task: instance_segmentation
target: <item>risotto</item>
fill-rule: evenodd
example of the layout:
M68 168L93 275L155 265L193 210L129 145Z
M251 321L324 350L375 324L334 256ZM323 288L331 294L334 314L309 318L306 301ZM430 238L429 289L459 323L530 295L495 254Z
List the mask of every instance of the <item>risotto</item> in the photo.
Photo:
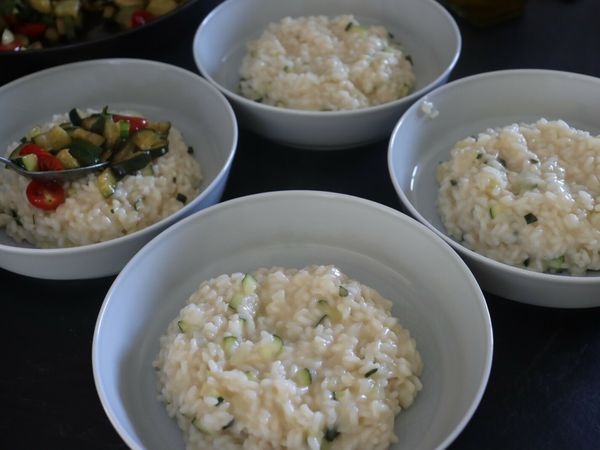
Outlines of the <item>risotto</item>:
M202 283L170 325L160 341L161 348L155 363L160 384L160 398L183 431L188 449L311 449L369 450L385 449L398 438L394 434L394 416L412 404L422 386L419 379L422 365L415 341L391 314L391 302L381 297L376 291L349 278L332 266L312 266L302 269L262 268L251 274L223 275Z
M247 44L247 53L242 62L240 88L241 94L250 99L271 105L294 109L328 111L357 109L389 102L405 96L414 88L415 80L411 57L405 54L390 32L382 26L363 26L351 15L342 15L330 19L324 16L316 16L293 18L287 17L277 23L270 24L259 38Z
M26 241L40 248L55 248L79 246L113 239L142 229L172 214L183 207L185 203L198 195L201 178L200 166L191 154L191 150L185 143L180 132L169 124L167 153L162 156L154 158L144 169L128 175L114 178L109 192L102 192L102 174L97 172L72 181L67 181L60 185L63 202L51 210L41 209L33 204L28 188L32 185L29 179L11 170L0 170L0 227L6 228L6 233L18 242ZM38 136L50 130L65 126L69 119L66 115L54 116L53 121L36 130ZM9 146L8 154L12 154L18 143ZM120 162L121 166L128 164L131 160ZM115 116L131 119L129 116Z
M549 121L542 119L533 124L515 124L502 128L488 130L475 137L469 137L457 143L452 150L450 160L439 165L438 170L439 191L438 206L442 221L450 235L475 251L498 261L536 271L567 272L578 276L589 270L600 271L600 138L573 128L563 121Z

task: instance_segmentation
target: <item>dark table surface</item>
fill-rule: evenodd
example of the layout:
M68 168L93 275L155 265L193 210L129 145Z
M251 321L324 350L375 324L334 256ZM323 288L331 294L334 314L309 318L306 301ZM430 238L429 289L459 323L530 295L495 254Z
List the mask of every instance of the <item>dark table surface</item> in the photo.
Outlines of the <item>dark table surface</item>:
M13 274L0 269L0 335L6 344L1 354L0 387L0 449L109 449L126 448L105 415L95 390L91 364L91 344L97 313L114 277L81 281L44 281ZM495 344L492 371L484 397L472 419L450 448L458 449L600 449L600 309L580 310L562 310L533 307L486 294L494 328ZM475 28L457 17L463 40L462 54L451 78L455 79L486 71L511 68L547 68L600 76L600 3L596 0L530 0L523 17L489 28ZM241 131L238 150L224 197L228 199L259 192L292 189L313 189L341 192L374 200L397 209L402 209L389 178L386 165L387 142L343 152L321 152L284 149L247 131ZM199 16L194 24L179 30L177 40L171 37L169 50L160 48L142 49L129 55L161 60L195 70L191 54L191 41ZM206 1L209 7L220 2Z

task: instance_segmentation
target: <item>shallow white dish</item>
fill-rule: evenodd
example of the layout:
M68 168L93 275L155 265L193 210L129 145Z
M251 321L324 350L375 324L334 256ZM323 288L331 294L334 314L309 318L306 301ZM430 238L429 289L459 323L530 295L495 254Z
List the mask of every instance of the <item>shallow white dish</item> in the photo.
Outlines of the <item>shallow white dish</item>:
M201 73L230 99L243 126L272 140L291 146L320 149L347 148L387 138L400 115L420 96L446 81L459 56L461 45L459 30L449 13L434 0L401 0L393 2L385 0L360 1L354 0L309 0L300 2L295 0L227 0L212 11L204 20L197 31L193 45L194 58ZM354 111L334 112L317 112L292 110L261 104L245 98L238 94L239 71L247 40L258 38L269 23L276 22L287 16L296 17L314 15L336 16L340 14L353 14L361 23L384 25L393 34L413 60L417 84L412 94L404 98L386 104Z
M568 308L600 306L600 273L590 273L586 276L559 275L539 273L497 262L471 251L447 235L436 208L437 195L436 168L438 162L448 160L453 146L459 140L485 130L521 122L532 123L543 117L549 120L562 119L574 127L595 134L600 133L600 79L572 73L542 70L508 70L477 75L452 82L428 94L422 101L430 101L439 114L433 119L421 111L422 102L418 102L408 109L395 127L389 146L388 161L391 178L401 200L413 216L426 225L453 246L466 260L483 289L503 297L535 305Z
M64 249L37 249L29 245L17 243L0 228L0 267L20 274L47 279L75 279L101 277L117 273L142 246L167 226L197 210L216 203L221 197L237 145L237 124L233 111L222 94L199 76L177 67L157 62L128 59L109 59L70 64L42 71L22 78L0 88L0 116L12 119L0 121L1 148L3 153L10 143L17 141L35 124L48 122L54 114L62 114L74 107L99 109L106 105L116 109L137 111L148 117L161 117L172 122L182 133L186 142L196 149L194 156L200 163L203 174L200 194L176 213L143 230L107 242Z
M427 450L447 447L465 426L481 399L490 371L493 345L491 324L485 300L474 278L454 251L424 226L395 210L366 200L339 194L307 191L289 191L260 194L228 201L201 211L175 225L154 239L137 254L119 275L105 298L95 329L92 356L96 387L107 415L122 438L133 449L184 448L182 434L157 398L157 383L152 363L159 350L159 338L200 282L223 273L250 271L262 266L302 267L312 264L334 264L351 277L372 287L394 303L393 312L416 339L424 364L423 380L424 387L413 406L398 416L395 429L401 441L391 449Z

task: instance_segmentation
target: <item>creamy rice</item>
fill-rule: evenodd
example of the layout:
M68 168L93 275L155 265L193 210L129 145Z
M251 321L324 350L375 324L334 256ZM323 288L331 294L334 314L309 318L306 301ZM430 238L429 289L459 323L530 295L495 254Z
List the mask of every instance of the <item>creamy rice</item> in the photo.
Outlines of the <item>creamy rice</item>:
M267 104L295 109L325 111L357 109L389 102L405 96L413 89L415 82L411 58L404 53L384 26L363 26L351 15L341 15L330 19L324 16L301 17L297 18L286 17L279 22L270 24L259 38L247 44L247 53L242 62L240 89L242 96Z
M499 261L537 271L567 271L578 276L589 270L600 270L600 138L573 128L563 121L549 121L542 119L533 124L515 124L494 130L490 129L474 137L469 137L457 143L451 153L451 160L439 165L438 178L440 184L438 207L442 221L450 235L475 251Z
M188 202L198 195L201 178L200 166L194 158L187 152L188 148L179 131L172 126L169 135L169 153L154 160L152 168L155 175L128 175L118 182L116 191L110 198L104 198L97 187L97 175L93 174L63 184L66 194L66 201L53 211L46 211L33 207L29 202L25 193L29 180L11 170L0 170L0 227L6 227L6 233L18 242L26 241L40 248L72 247L109 240L134 232L155 223L181 209L185 205L176 198L178 193L185 195ZM42 132L69 119L65 114L53 118L52 122L42 127ZM16 147L16 143L9 147L7 154Z
M333 266L311 266L303 269L262 268L252 274L255 289L248 289L242 273L219 276L203 283L173 321L160 341L161 349L155 362L160 386L160 398L183 431L188 449L307 449L382 450L397 440L393 429L395 415L411 405L422 386L419 379L422 363L413 338L391 315L391 302L381 297L375 290L350 279ZM300 375L310 372L312 380L307 384ZM277 335L283 345L278 347Z

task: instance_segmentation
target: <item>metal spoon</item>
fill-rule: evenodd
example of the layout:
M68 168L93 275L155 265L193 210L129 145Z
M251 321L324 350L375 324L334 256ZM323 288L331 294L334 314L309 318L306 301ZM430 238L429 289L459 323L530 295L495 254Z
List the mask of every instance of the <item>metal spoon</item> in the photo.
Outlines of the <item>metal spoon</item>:
M104 168L108 166L110 162L106 161L94 165L70 169L47 171L29 171L23 168L9 159L0 156L0 162L4 163L6 166L11 168L21 175L33 179L44 181L56 181L60 182L75 179Z

